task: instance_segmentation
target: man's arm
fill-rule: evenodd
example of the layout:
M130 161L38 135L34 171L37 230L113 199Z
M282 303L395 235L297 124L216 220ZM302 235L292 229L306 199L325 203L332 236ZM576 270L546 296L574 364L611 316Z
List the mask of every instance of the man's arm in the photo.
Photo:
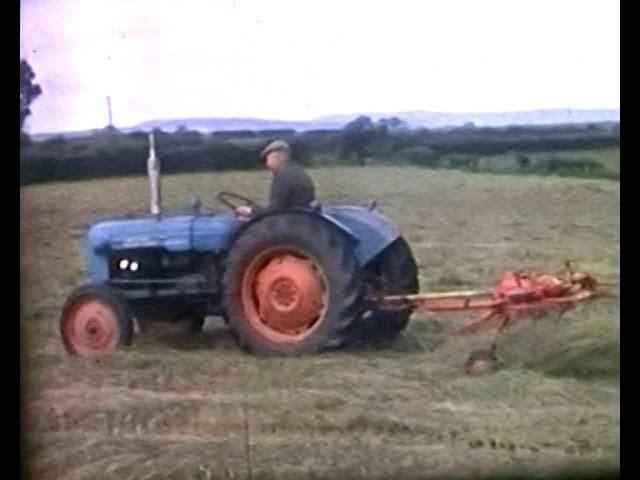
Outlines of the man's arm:
M278 172L274 174L271 186L269 202L267 207L256 206L252 208L251 214L255 215L274 210L285 209L288 205L289 185L287 177L283 172Z
M288 176L286 175L286 171L280 171L275 173L271 187L269 204L266 210L277 210L286 208L288 205L288 196L290 188Z

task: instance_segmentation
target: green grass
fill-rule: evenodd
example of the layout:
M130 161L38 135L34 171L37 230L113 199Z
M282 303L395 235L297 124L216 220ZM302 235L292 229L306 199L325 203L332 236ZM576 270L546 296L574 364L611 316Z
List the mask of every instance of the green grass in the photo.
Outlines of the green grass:
M211 319L204 334L191 339L180 332L181 326L158 326L156 331L136 338L133 346L99 362L72 358L64 353L57 331L58 312L72 288L82 282L81 234L84 224L100 216L145 213L148 204L146 179L141 177L31 186L21 189L21 324L23 333L25 430L27 461L35 478L248 478L250 468L252 478L472 478L517 473L543 477L566 471L584 472L616 468L619 384L619 307L617 299L602 299L558 316L516 324L499 342L500 371L486 377L468 378L462 368L469 351L488 345L491 335L455 338L445 335L444 327L465 317L415 317L402 337L388 349L360 349L295 359L252 357L241 352L218 319ZM324 202L378 201L381 211L397 221L413 249L419 264L422 291L486 287L505 269L527 266L546 270L559 268L569 259L603 280L619 279L619 182L551 177L469 174L453 171L378 166L374 168L330 168L310 170ZM199 193L206 207L219 209L214 196L220 190L234 190L265 201L270 179L265 172L175 175L163 179L165 210L174 211L185 205L188 194Z

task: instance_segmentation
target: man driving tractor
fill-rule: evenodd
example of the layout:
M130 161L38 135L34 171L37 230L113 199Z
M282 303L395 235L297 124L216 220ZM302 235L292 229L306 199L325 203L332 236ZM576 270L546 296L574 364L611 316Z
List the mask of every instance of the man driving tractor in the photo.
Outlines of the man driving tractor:
M279 210L300 207L309 207L315 199L315 188L312 180L308 174L292 159L291 148L287 143L281 140L277 140L270 143L261 153L260 158L273 175L269 203L266 208L246 205L235 207L235 214L241 217L246 217L272 210Z

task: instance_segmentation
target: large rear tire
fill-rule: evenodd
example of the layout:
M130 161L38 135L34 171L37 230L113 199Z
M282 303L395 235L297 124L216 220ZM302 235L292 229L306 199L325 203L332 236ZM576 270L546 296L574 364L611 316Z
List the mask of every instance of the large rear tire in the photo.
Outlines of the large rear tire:
M418 267L408 244L402 236L389 245L367 270L369 277L375 285L371 285L378 295L400 295L415 294L419 292ZM410 310L395 312L374 311L367 317L362 319L359 330L363 340L388 341L395 339L407 326L412 313Z
M224 306L241 347L257 354L298 355L309 354L341 347L349 341L354 324L363 313L364 284L359 265L349 242L343 233L321 219L308 214L294 213L283 213L259 218L246 228L232 246L227 259L224 280Z
M113 353L119 346L130 344L133 336L133 318L126 301L116 289L103 285L84 286L77 289L71 294L64 305L60 321L60 331L64 346L68 353L82 357L93 358L107 355Z

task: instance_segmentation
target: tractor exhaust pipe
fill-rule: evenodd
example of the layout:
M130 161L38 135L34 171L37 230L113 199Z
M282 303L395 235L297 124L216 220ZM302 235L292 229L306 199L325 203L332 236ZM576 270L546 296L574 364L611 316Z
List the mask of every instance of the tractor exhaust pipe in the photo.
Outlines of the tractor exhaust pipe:
M155 143L154 134L152 131L149 135L149 155L147 163L149 181L150 183L150 213L158 218L161 218L162 212L161 187L160 182L160 160L156 157L155 150Z

